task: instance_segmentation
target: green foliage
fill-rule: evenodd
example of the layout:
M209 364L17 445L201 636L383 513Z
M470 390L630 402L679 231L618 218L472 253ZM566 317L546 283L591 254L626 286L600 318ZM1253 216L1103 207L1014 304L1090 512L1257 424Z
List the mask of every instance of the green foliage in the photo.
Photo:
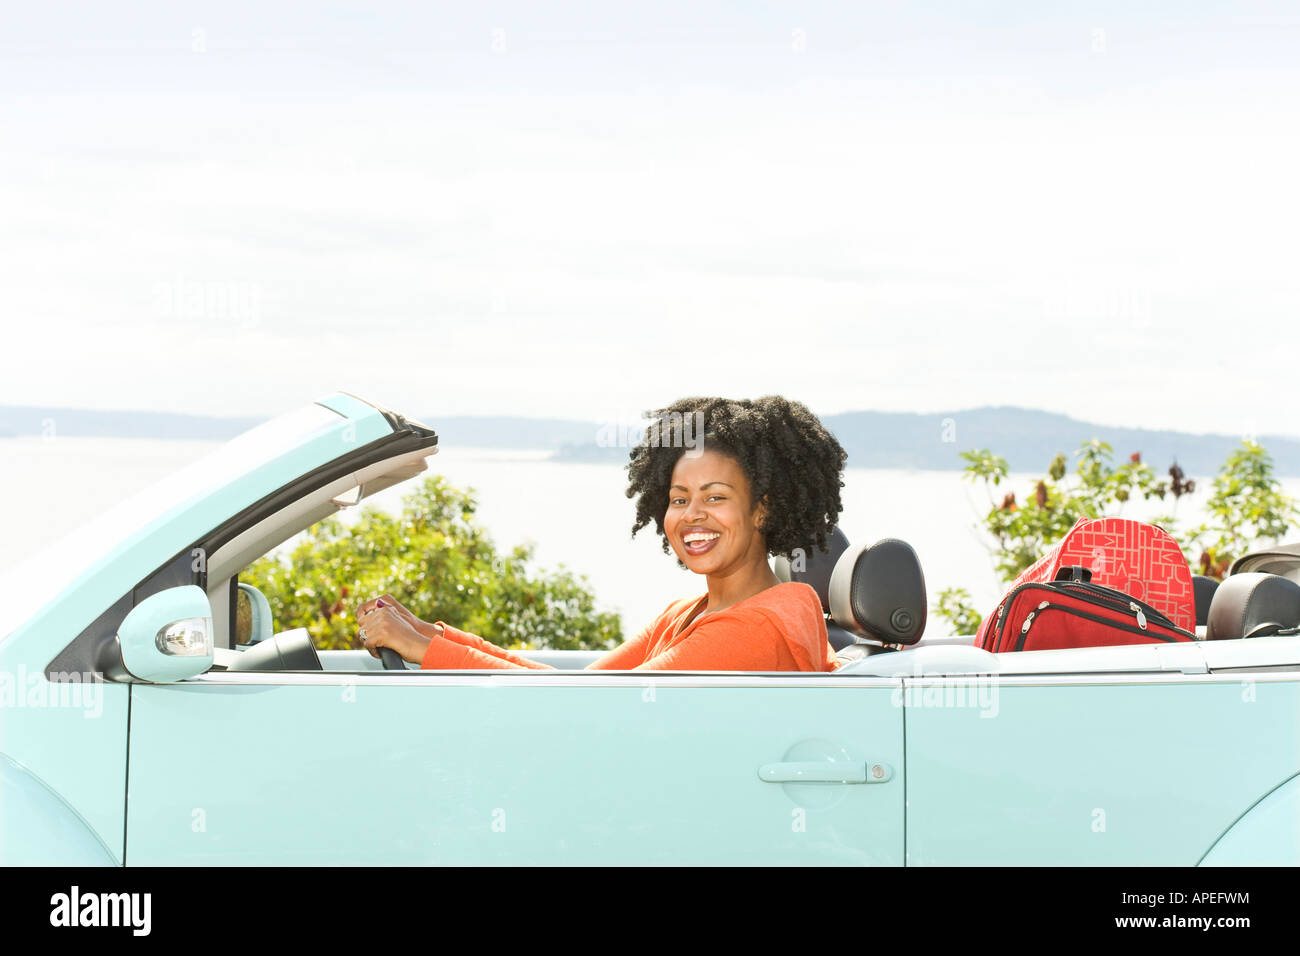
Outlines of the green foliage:
M1232 452L1212 484L1212 494L1205 507L1209 519L1189 533L1189 553L1198 546L1202 549L1198 559L1201 572L1221 579L1234 559L1253 549L1259 540L1279 541L1293 524L1300 522L1300 512L1291 498L1281 492L1280 483L1273 476L1273 461L1263 447L1249 439Z
M987 449L981 449L975 451L963 452L959 455L969 463L964 470L970 480L974 481L978 480L996 486L1008 477L1008 469L1007 462Z
M1137 452L1124 465L1112 465L1112 447L1096 439L1081 444L1073 472L1067 475L1068 458L1059 453L1023 503L1018 503L1013 492L997 500L992 490L1008 477L1007 462L986 449L964 452L966 480L984 484L991 504L983 523L994 540L993 557L998 573L1009 582L1063 537L1080 517L1095 518L1122 514L1125 504L1140 495L1144 500L1173 498L1176 512L1177 500L1195 490L1176 463L1170 467L1168 481L1158 478ZM1177 539L1194 567L1215 577L1222 577L1232 559L1254 548L1261 539L1279 540L1300 520L1300 513L1273 476L1272 458L1257 444L1248 440L1231 453L1212 485L1213 493L1206 506L1210 521L1180 534L1173 511L1149 518Z
M964 470L966 480L983 483L989 493L990 508L983 521L995 543L993 556L998 573L1009 582L1064 536L1080 517L1095 518L1121 514L1126 503L1139 495L1145 500L1155 497L1162 499L1171 491L1170 484L1156 478L1154 471L1135 454L1123 465L1115 466L1111 461L1113 450L1109 444L1095 439L1084 443L1075 454L1077 461L1071 474L1065 454L1058 454L1025 501L1018 504L1014 493L1007 493L999 503L992 492L1009 475L1006 461L986 449L961 454L968 464ZM1192 489L1180 483L1174 490L1175 499ZM1161 517L1155 522L1171 526L1173 516ZM1173 480L1179 482L1182 474L1178 471Z
M333 516L314 525L286 556L264 556L240 574L241 580L255 585L268 597L278 629L305 627L322 650L356 647L353 607L368 599L388 592L424 621L442 620L506 648L605 649L621 644L621 627L617 614L596 611L586 580L563 569L547 572L532 570L533 548L521 545L502 555L475 518L476 502L471 491L460 490L433 476L404 498L400 516L365 508L350 528Z
M937 604L934 609L935 614L949 623L952 633L957 635L976 634L982 621L982 615L972 606L970 593L964 588L945 588L939 592Z

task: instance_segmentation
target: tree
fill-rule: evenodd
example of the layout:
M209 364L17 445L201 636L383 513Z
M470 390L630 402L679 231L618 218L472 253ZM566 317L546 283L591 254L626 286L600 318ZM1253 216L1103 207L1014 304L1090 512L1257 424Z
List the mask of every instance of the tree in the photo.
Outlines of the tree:
M982 616L972 606L970 592L963 588L945 588L939 592L935 612L937 616L948 621L955 634L973 634L977 632L982 621Z
M1202 574L1222 579L1233 561L1264 542L1278 543L1292 525L1300 521L1300 512L1291 498L1281 492L1281 485L1273 475L1273 461L1264 448L1254 441L1247 440L1232 452L1212 485L1212 494L1206 505L1208 520L1190 532L1184 550L1190 555L1199 551L1196 561Z
M475 517L477 504L472 492L456 489L439 477L431 477L403 499L401 514L395 517L377 509L364 509L350 529L334 516L315 524L286 556L266 555L240 574L242 580L253 583L266 595L279 628L305 627L319 648L328 649L356 648L354 606L371 597L389 592L423 620L444 620L506 648L607 649L622 643L619 615L598 611L585 579L564 569L543 572L532 568L533 547L521 545L502 555Z
M1280 541L1293 524L1300 523L1300 513L1273 475L1272 459L1260 445L1248 440L1231 453L1212 484L1213 494L1205 506L1210 520L1189 531L1179 532L1176 513L1178 501L1196 488L1175 462L1164 481L1134 453L1120 466L1111 465L1112 447L1096 439L1081 444L1073 473L1067 476L1067 456L1059 453L1022 503L1012 491L998 499L995 491L1008 476L1007 462L986 448L962 453L965 480L985 485L990 507L982 522L994 541L990 550L997 572L1008 583L1063 537L1080 517L1095 518L1122 514L1126 503L1139 494L1145 499L1173 497L1174 511L1150 518L1177 539L1192 567L1220 579L1234 558L1252 549L1262 540ZM936 614L964 634L977 629L981 617L969 603L969 594L960 588L940 591Z
M991 507L983 521L994 542L991 552L998 572L1005 581L1011 581L1064 535L1080 517L1094 518L1122 514L1125 504L1139 494L1146 500L1156 497L1163 499L1172 492L1176 500L1194 489L1192 484L1183 480L1175 464L1169 484L1159 479L1137 452L1119 467L1111 464L1113 451L1110 445L1096 439L1083 443L1074 456L1078 459L1072 474L1067 474L1068 461L1064 454L1058 454L1022 504L1017 502L1013 491L997 500L994 491L1008 475L1007 462L987 449L960 453L967 463L964 473L967 481L984 483ZM1173 515L1156 518L1155 523L1172 527Z

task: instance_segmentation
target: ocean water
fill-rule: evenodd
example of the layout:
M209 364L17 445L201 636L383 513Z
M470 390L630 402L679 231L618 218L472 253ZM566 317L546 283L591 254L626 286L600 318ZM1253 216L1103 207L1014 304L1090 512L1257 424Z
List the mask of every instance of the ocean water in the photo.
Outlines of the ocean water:
M633 503L625 497L625 475L620 465L552 463L540 452L445 448L429 459L430 471L477 492L480 519L500 548L533 541L539 567L565 566L586 577L602 607L620 612L629 637L674 599L705 592L704 579L678 567L674 557L661 553L659 537L647 528L632 540ZM4 529L0 537L0 574L126 496L197 459L216 446L212 442L60 437L0 439L0 498L4 503ZM910 542L920 557L932 598L943 587L966 587L982 612L994 605L1004 589L994 571L987 540L979 532L980 516L990 507L982 487L965 482L959 472L847 468L841 526L854 544L894 536ZM1208 494L1209 480L1198 479L1197 493L1179 502L1179 521L1196 523ZM371 497L360 506L396 510L415 479ZM1039 476L1019 475L998 491L1014 490L1023 502ZM1133 502L1126 516L1148 518L1166 506L1161 502ZM1287 479L1283 489L1300 499L1300 479ZM1300 539L1300 527L1289 538Z

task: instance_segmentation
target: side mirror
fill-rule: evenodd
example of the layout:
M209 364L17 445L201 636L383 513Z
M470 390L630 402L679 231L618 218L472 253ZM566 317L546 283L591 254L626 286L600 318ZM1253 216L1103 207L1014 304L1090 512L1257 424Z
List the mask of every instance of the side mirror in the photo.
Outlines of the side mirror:
M132 678L153 683L168 683L187 679L206 672L213 664L213 628L211 608L206 593L197 585L186 585L162 591L147 598L129 612L120 627L117 636L123 665Z
M272 612L267 598L254 586L239 582L237 598L236 629L236 645L255 645L274 636Z

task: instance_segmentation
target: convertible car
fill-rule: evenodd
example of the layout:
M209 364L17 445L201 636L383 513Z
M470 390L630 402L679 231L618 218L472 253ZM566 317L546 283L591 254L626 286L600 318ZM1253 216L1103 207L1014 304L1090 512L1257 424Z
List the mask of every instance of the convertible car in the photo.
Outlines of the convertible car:
M356 651L317 651L301 631L278 632L266 599L238 575L250 564L314 522L426 469L438 441L430 427L341 392L257 427L86 527L5 581L0 612L0 861L8 864L850 864L1300 864L1300 636L1252 630L1194 642L990 654L966 636L925 635L907 546L889 540L842 551L821 588L843 665L832 673L582 671L595 652L530 651L558 670L514 672L422 671Z

